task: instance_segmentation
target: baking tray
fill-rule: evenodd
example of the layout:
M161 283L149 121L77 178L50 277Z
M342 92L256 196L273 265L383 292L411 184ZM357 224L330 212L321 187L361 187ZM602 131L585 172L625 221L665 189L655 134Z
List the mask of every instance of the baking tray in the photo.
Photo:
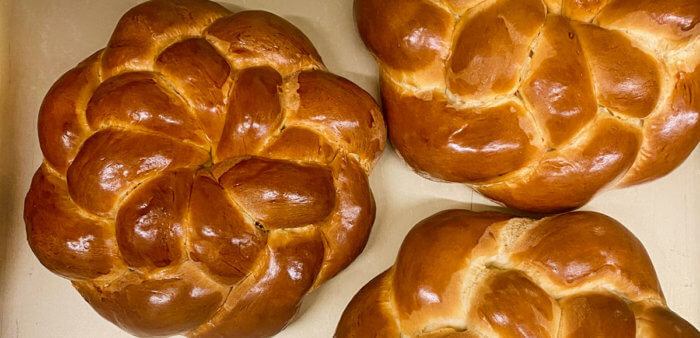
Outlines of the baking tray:
M37 114L43 96L58 77L94 51L104 47L117 21L124 12L141 1L128 0L0 0L0 337L124 337L128 335L98 315L65 280L54 275L41 266L28 247L22 217L23 200L32 176L42 159L38 143L36 126ZM392 264L403 238L414 223L438 211L449 208L485 209L495 205L462 185L432 182L415 175L389 147L371 176L371 184L377 201L377 219L365 251L350 267L307 297L294 321L278 337L330 337L343 310L352 297L366 282ZM696 149L692 156L669 176L646 185L604 193L582 209L604 213L622 222L643 241L654 263L670 307L697 327L700 327L700 223L700 151ZM316 46L330 70L351 80L378 98L377 67L356 33L352 13L352 0L229 0L221 2L232 10L264 9L282 16L304 31Z

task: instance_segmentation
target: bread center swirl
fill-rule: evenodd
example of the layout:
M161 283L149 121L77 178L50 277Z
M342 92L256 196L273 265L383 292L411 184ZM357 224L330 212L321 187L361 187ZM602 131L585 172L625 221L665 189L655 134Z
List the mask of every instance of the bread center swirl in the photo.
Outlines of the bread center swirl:
M104 317L133 334L141 336L184 334L195 336L271 336L283 329L295 313L304 295L345 268L363 249L376 214L367 176L383 150L387 135L380 110L371 96L351 82L328 72L308 37L284 19L263 11L230 12L216 3L203 0L151 0L131 9L119 22L107 46L61 77L46 95L39 116L39 138L45 161L36 174L24 205L29 244L44 266L70 280L83 297Z

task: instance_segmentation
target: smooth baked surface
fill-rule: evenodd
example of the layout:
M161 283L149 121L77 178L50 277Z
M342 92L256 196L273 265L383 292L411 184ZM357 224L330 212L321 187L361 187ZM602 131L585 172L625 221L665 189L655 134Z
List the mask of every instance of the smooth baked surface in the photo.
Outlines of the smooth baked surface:
M574 212L538 220L519 218L492 212L478 213L465 210L448 210L434 215L418 223L405 238L394 265L371 281L357 293L344 312L335 333L336 337L649 337L700 337L698 330L667 307L651 261L639 240L620 223L602 214L590 212Z
M68 279L98 313L134 335L269 336L279 332L294 315L304 295L345 268L363 250L376 212L367 176L384 148L386 135L382 114L371 96L347 80L328 73L313 45L299 30L280 17L261 11L231 13L220 5L204 0L153 0L134 7L121 18L107 46L62 76L47 94L39 114L39 138L45 161L34 176L24 209L29 244L41 263L53 272Z
M409 165L421 174L434 179L468 184L486 196L513 208L535 212L559 212L582 206L602 189L634 185L666 175L684 161L700 141L700 14L700 2L693 0L563 0L355 0L355 15L360 35L380 65L382 97L392 144Z

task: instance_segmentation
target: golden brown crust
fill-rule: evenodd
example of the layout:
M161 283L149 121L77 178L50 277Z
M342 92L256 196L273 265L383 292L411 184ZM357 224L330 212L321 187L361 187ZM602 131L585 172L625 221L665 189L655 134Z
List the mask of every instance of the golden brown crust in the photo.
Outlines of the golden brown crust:
M455 40L451 56L447 63L447 78L449 90L467 100L472 99L484 100L497 95L505 94L513 90L518 83L521 68L527 59L530 46L537 35L545 19L546 10L544 4L539 0L523 0L514 2L501 1L494 4L485 3L473 9L464 16L456 29L459 33ZM474 32L487 32L490 38L486 39Z
M695 37L700 31L700 3L694 0L677 0L667 1L645 0L611 0L607 6L601 10L597 17L597 21L604 27L616 29L623 27L628 29L657 34L670 39L681 39Z
M40 108L38 120L38 129L46 131L39 134L39 142L46 162L59 172L65 175L68 167L76 155L83 141L89 134L89 128L81 112L85 110L93 92L99 84L99 59L103 51L99 51L62 76L52 87L46 95Z
M330 169L319 166L298 165L284 161L275 161L258 158L250 158L239 162L220 177L219 182L229 193L233 199L266 229L291 228L321 222L329 216L335 203L335 190L333 184L333 178Z
M335 333L336 337L360 338L369 337L398 337L400 334L396 320L392 311L391 298L389 293L393 272L392 270L388 270L373 279L359 291L353 298L344 312Z
M525 164L535 155L536 149L531 143L532 123L522 106L515 102L507 102L500 106L482 109L469 109L459 110L449 107L447 101L442 94L435 92L432 100L422 100L405 93L401 88L390 82L382 80L381 90L388 123L392 126L390 137L393 145L410 165L420 172L428 173L438 179L449 181L474 181L490 179L514 170ZM498 130L492 130L487 127L494 124L501 126ZM494 135L498 136L497 140L492 139ZM438 114L439 118L433 118Z
M654 111L661 93L660 67L655 59L643 51L633 45L631 40L622 33L615 31L611 31L589 24L574 23L575 31L581 39L581 43L592 73L598 97L598 103L615 113L635 118L645 118Z
M438 0L443 3L449 7L451 11L457 14L463 13L467 10L472 8L482 2L484 0Z
M230 14L224 7L213 2L205 0L154 0L136 6L123 15L116 27L102 57L102 77L105 79L120 73L129 71L150 69L156 56L169 45L187 37L200 35L204 29L217 19Z
M662 293L652 264L643 246L629 231L614 220L601 214L582 212L574 212L541 220L537 226L529 232L527 237L521 240L513 248L512 261L521 266L527 266L527 270L534 271L545 276L553 283L563 288L574 287L595 281L609 279L608 283L616 286L617 292L631 299Z
M275 70L268 67L249 68L240 72L231 94L228 114L223 129L222 137L216 148L216 159L223 159L250 154L258 150L262 144L274 133L279 130L283 119L282 109L277 88L282 84L282 76Z
M563 0L561 4L561 10L563 15L573 20L587 22L594 18L611 0Z
M574 31L569 21L557 15L548 16L532 58L528 77L523 84L521 94L524 100L528 103L537 122L542 128L547 143L550 148L556 148L576 135L580 129L591 121L595 116L597 109L594 99L595 95L590 76L579 40L575 35L571 38Z
M477 296L473 300L473 305L469 314L481 329L490 333L490 331L501 337L553 337L550 333L555 331L559 320L558 305L552 297L530 280L523 273L515 271L500 271L496 270L483 280L482 284L476 292Z
M217 47L221 48L227 58L235 68L241 69L255 65L260 66L267 65L276 69L284 75L303 69L323 67L321 58L313 45L303 33L290 23L274 14L262 11L246 11L230 15L218 20L207 29L203 35Z
M592 128L578 143L559 150L552 150L544 154L541 160L532 166L505 178L500 182L478 186L477 190L486 196L517 209L543 213L552 212L560 212L574 209L586 203L601 189L625 173L635 160L635 155L639 148L639 132L634 128L611 117L601 117Z
M150 277L128 272L107 285L101 285L88 281L74 281L73 285L90 305L101 315L133 334L139 336L170 335L194 329L218 310L225 298L228 290L202 276L200 271L189 266L183 266L178 270L164 276Z
M39 140L46 159L35 175L25 202L25 220L29 244L43 266L68 279L98 313L130 333L141 336L186 334L192 336L272 336L292 319L304 295L345 269L363 250L375 217L375 206L367 177L387 143L382 114L373 98L351 82L327 72L315 48L302 32L280 17L261 11L233 13L207 0L153 0L134 7L119 22L106 49L93 55L60 78L45 97L39 116Z
M248 222L240 209L236 207L227 194L226 190L216 181L205 174L199 174L194 179L190 197L189 258L196 262L201 262L214 278L220 278L224 284L232 285L247 275L264 246L265 242L265 234L258 230Z
M129 266L140 268L147 267L151 269L177 263L186 252L182 249L186 229L185 224L192 183L193 173L191 169L179 169L164 174L143 184L136 190L129 195L120 208L115 221L116 235L122 257Z
M395 265L361 289L345 310L335 333L336 337L370 337L372 332L387 332L386 336L427 337L600 337L700 337L700 332L667 308L652 264L644 248L636 237L619 223L604 215L591 212L568 213L538 220L514 217L496 213L479 213L463 210L447 210L434 215L418 223L407 236L401 247Z
M417 172L432 179L464 183L507 206L533 212L551 213L580 207L599 192L611 187L627 186L649 181L667 174L683 162L700 141L700 120L697 107L697 70L700 65L700 6L696 0L413 0L355 0L356 21L360 35L379 63L383 101L392 143L402 158ZM504 118L503 107L516 107L509 118ZM468 116L479 115L478 122Z
M75 203L92 213L103 216L113 210L119 197L131 188L147 179L151 176L166 169L196 165L207 162L208 155L204 150L168 137L150 134L124 129L114 129L110 128L97 131L83 143L80 151L71 165L66 176L69 192Z
M634 308L637 318L637 335L641 337L664 338L697 338L699 334L697 329L668 308L645 304L641 304Z
M364 173L361 165L351 157L346 155L339 155L331 164L334 180L334 186L337 190L335 198L335 205L331 215L320 228L323 236L326 250L324 262L316 282L316 286L334 276L350 264L354 258L361 253L367 242L375 218L376 206L369 183L369 179Z
M561 324L562 331L559 334L564 337L570 337L575 338L608 336L613 337L628 337L633 338L636 336L635 327L635 318L633 313L623 299L611 294L585 294L564 298L561 302L562 313Z
M298 110L288 118L288 124L301 123L315 129L318 129L330 139L340 143L345 143L345 147L350 153L355 155L366 170L370 170L383 150L386 137L386 132L384 128L376 128L384 125L384 119L376 104L369 94L346 79L324 71L316 70L301 72L298 76L298 87L297 91L299 102Z
M398 75L409 71L413 73L407 80L411 83L420 83L424 81L431 84L444 83L444 69L442 65L449 54L449 46L455 19L448 13L429 1L423 0L356 0L355 5L355 16L360 34L365 43L371 51L385 62L388 70L393 71Z
M649 181L667 174L684 161L695 148L700 138L700 101L698 97L700 93L700 65L691 73L680 72L670 98L670 105L663 110L649 119L645 124L643 132L645 137L635 164L619 185L627 186Z
M116 249L116 242L113 238L108 225L90 218L82 213L79 208L69 197L64 181L50 170L44 164L36 173L32 181L30 190L25 200L25 210L24 219L27 226L27 235L29 244L37 257L43 265L53 272L67 278L76 279L86 279L108 274L112 269L113 265L112 258Z
M224 58L205 40L201 38L192 38L172 45L159 55L154 68L166 77L173 89L186 101L197 121L193 126L200 125L212 143L217 145L222 135L225 120L227 116L225 107L228 100L230 82L231 68Z
M223 307L211 320L188 335L199 337L265 337L273 335L281 330L296 312L302 297L310 290L316 276L320 270L323 259L323 244L318 228L308 228L298 232L272 231L269 237L266 250L253 273L232 291Z
M463 307L460 295L463 281L458 271L462 271L470 264L472 251L486 228L493 223L507 220L507 216L499 214L475 214L465 219L465 212L460 210L451 210L437 214L415 226L407 236L400 250L395 266L392 289L399 321L403 331L411 333L420 332L422 328L427 326L433 314L443 317L455 316L453 309Z
M160 80L157 74L148 72L129 72L109 79L101 84L93 94L85 111L85 116L90 128L94 130L116 126L128 129L135 127L189 141L204 146L205 142L203 131L199 127L199 122L187 111L186 104L176 94L166 89L167 84Z

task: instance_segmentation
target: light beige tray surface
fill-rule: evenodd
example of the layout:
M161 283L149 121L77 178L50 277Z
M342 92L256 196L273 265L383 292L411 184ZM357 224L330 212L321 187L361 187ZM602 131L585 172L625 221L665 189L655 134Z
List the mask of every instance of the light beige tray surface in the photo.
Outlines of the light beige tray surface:
M124 337L129 336L97 315L71 286L69 282L50 273L39 264L26 243L22 214L23 200L32 175L41 162L36 129L37 112L43 96L58 77L85 57L104 46L120 15L140 1L134 0L0 0L0 337ZM278 337L330 337L343 310L352 297L366 282L392 264L403 238L413 224L439 210L458 207L480 209L493 204L464 186L432 182L418 177L388 148L371 177L378 210L374 229L364 252L348 269L307 297L295 321ZM638 187L604 193L583 209L605 213L627 225L644 243L654 263L670 307L696 326L700 327L700 191L700 150L696 150L686 163L666 178ZM264 9L282 16L303 30L317 47L329 69L355 82L378 98L376 65L356 34L352 13L352 0L225 0L229 9Z

